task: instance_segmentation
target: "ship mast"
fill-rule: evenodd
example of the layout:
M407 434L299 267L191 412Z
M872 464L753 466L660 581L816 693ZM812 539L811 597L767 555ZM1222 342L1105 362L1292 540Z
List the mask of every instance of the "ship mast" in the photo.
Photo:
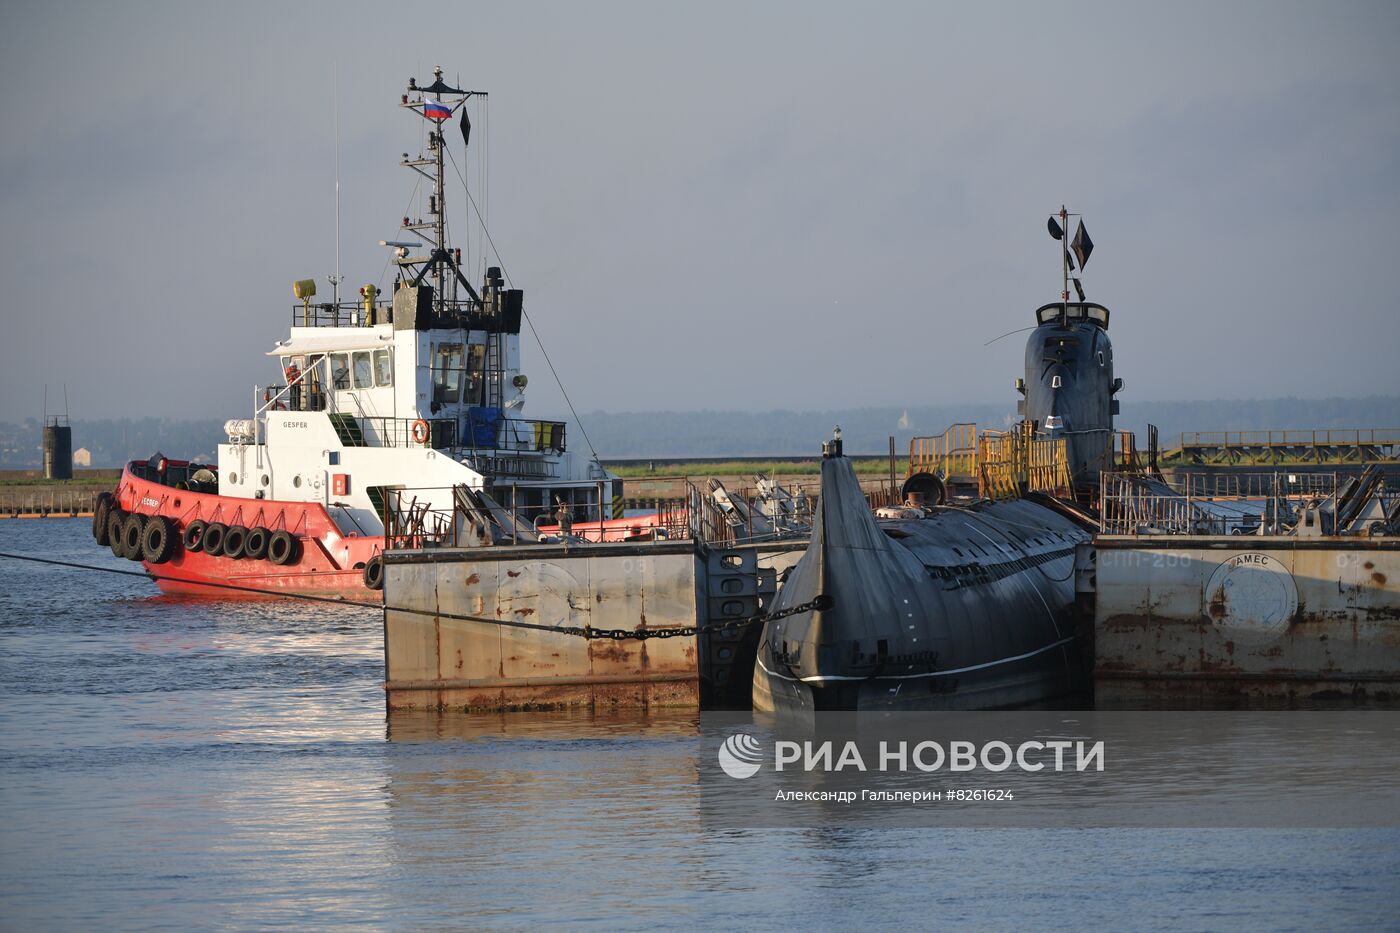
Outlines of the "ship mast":
M409 78L408 92L401 96L401 106L415 111L432 124L428 137L429 157L410 158L404 154L400 165L413 169L433 184L428 206L429 220L405 217L402 226L432 247L429 256L409 256L405 244L384 244L400 246L397 264L401 267L422 266L414 277L412 285L420 285L430 272L435 290L435 303L440 315L445 311L447 304L446 285L451 282L464 288L477 306L481 305L480 297L461 272L460 252L449 249L446 231L445 168L446 141L442 129L444 123L460 112L464 146L468 143L470 124L463 109L469 97L486 97L486 92L462 90L446 85L441 66L435 66L433 85L420 89L415 78Z
M1080 277L1075 271L1074 257L1079 260L1079 270L1081 274L1094 247L1086 229L1081 215L1070 213L1063 204L1057 215L1052 215L1047 222L1048 231L1053 238L1060 242L1061 250L1062 289L1060 294L1062 319L1067 313L1071 282L1081 303L1086 300ZM1068 220L1070 216L1080 217L1077 229L1072 241L1069 236L1069 225Z

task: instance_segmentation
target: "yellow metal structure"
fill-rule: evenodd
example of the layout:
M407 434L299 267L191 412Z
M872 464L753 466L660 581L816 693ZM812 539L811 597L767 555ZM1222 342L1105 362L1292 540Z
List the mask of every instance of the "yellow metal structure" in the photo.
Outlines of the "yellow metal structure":
M1064 495L1072 495L1072 478L1069 466L1067 439L1063 438L1039 438L1034 435L1032 425L1023 422L1014 432L983 432L978 447L978 466L979 494L985 498L996 499L1014 498L1032 490Z
M310 326L310 318L309 305L310 299L316 295L316 285L314 279L296 280L293 285L294 297L303 301L303 326Z
M371 325L377 323L375 312L376 300L379 293L375 285L371 284L367 284L361 287L360 292L363 297L364 305L364 309L365 323Z
M911 438L907 478L923 472L938 476L976 479L981 497L995 499L1013 498L1030 491L1041 491L1064 495L1072 495L1072 480L1069 464L1067 439L1063 438L1039 438L1034 435L1033 426L1024 422L1011 432L985 430L980 433L974 423L953 424L942 435ZM1109 462L1127 464L1135 459L1132 435L1125 432L1119 440L1121 452L1111 444L1105 459Z
M945 477L973 477L977 475L977 452L978 434L976 423L959 423L951 426L940 436L913 437L910 442L909 464L906 478L922 473Z

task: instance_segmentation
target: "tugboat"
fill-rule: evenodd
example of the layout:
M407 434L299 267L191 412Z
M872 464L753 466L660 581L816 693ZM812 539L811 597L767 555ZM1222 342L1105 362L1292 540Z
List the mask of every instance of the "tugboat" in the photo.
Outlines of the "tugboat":
M774 611L815 601L813 610L767 623L760 637L751 695L756 710L803 715L825 710L997 709L1061 702L1088 688L1088 669L1074 614L1076 545L1091 540L1100 471L1115 465L1114 421L1122 380L1114 378L1108 308L1085 300L1066 239L1068 211L1049 222L1051 235L1062 242L1064 285L1059 301L1039 307L1026 348L1024 379L1017 379L1023 421L1010 433L987 432L975 450L981 495L960 500L949 497L950 476L914 471L904 485L905 504L873 515L838 436L824 446L820 496L809 546L778 594ZM1081 222L1072 247L1081 269L1093 246ZM1068 300L1072 280L1080 301Z
M464 274L461 251L448 243L444 124L458 119L464 150L471 137L467 101L486 94L448 86L437 67L432 84L421 88L412 78L398 105L428 125L426 151L400 162L431 185L426 219L403 217L399 239L379 241L392 251L397 273L389 296L367 283L356 301L339 301L340 276L333 276L334 301L314 304L315 280L296 281L290 335L269 350L283 379L255 390L253 415L228 421L215 465L154 458L127 463L115 491L99 495L93 523L94 538L117 554L141 562L163 590L211 595L248 592L351 595L383 587L382 553L403 526L420 529L435 516L454 514L454 496L486 496L536 528L556 515L579 536L605 538L613 529L612 503L620 504L621 482L598 462L567 447L565 422L522 419L527 378L519 369L523 292L506 281L499 266L488 267L478 290ZM458 529L450 529L448 543L462 543ZM633 530L646 519L615 522Z

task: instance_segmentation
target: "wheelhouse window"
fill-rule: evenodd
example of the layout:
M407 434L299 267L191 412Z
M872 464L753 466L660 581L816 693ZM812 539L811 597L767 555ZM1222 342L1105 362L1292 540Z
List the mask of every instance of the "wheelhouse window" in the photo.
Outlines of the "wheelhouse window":
M370 388L374 385L371 361L371 355L369 351L356 351L352 356L353 383L355 388Z
M333 353L329 355L332 387L337 390L349 389L351 385L350 381L349 358L348 354L342 353Z
M432 356L432 365L431 369L433 392L432 401L437 404L454 404L460 400L465 371L465 361L463 344L458 343L438 344Z
M464 400L468 405L480 406L485 404L485 362L486 348L483 344L468 346L469 356L468 378Z
M392 386L392 371L390 355L388 349L376 349L373 353L373 364L375 385L381 387Z
M326 401L324 391L324 373L326 356L319 354L309 356L303 371L302 380L305 386L306 392L305 398L307 410L319 411L324 409Z

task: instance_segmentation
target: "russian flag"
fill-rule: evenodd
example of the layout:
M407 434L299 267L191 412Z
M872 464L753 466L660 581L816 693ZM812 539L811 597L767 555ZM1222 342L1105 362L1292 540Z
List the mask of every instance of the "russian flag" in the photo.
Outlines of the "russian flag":
M451 108L439 101L430 99L424 99L423 116L428 119L440 122L448 119L451 115Z

